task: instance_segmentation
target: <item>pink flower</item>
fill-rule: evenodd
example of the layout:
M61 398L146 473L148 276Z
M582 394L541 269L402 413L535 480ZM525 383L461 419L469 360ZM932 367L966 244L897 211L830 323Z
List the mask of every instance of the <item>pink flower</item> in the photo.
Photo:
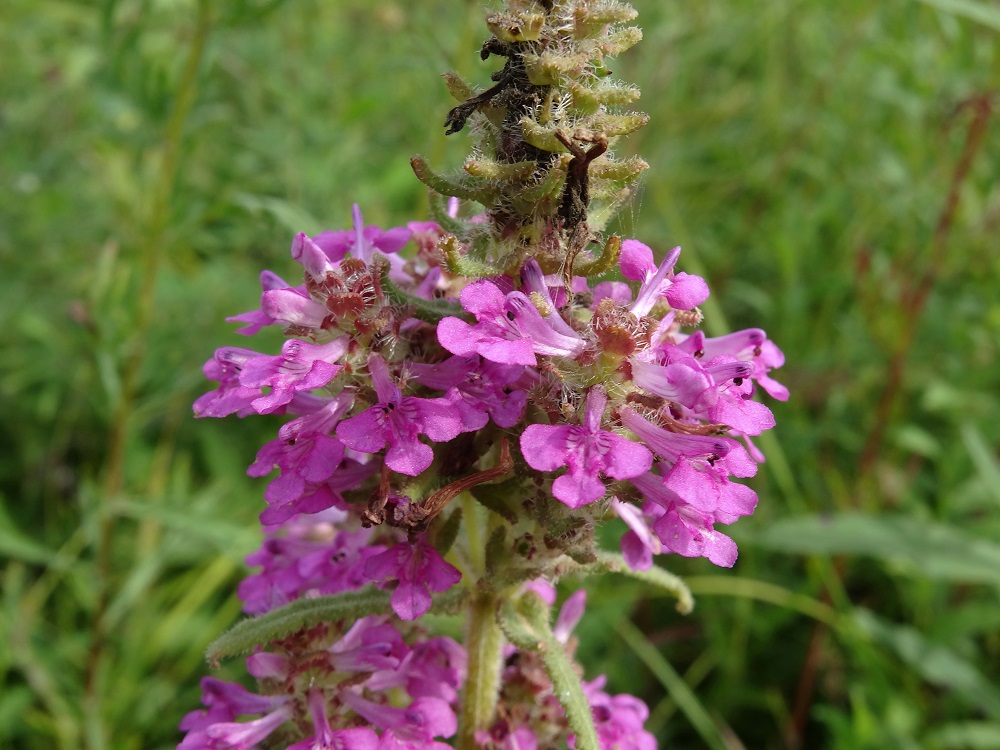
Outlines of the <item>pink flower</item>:
M343 337L326 344L316 345L297 339L290 339L283 344L281 356L257 356L244 361L238 380L242 386L259 388L270 387L271 392L254 400L251 404L259 414L269 414L288 404L297 392L309 391L327 385L340 370L341 366L333 364L347 352L347 338Z
M384 735L381 747L396 747L401 748L424 747L423 743L432 743L434 737L451 737L457 729L457 720L453 710L447 702L439 698L427 697L417 698L404 708L374 703L363 698L352 690L346 689L341 692L342 701L373 726L387 730L386 735L391 735L395 743L386 744Z
M260 389L240 384L239 377L243 364L251 358L262 356L256 351L235 347L220 347L203 366L203 372L207 379L221 383L217 389L201 396L194 402L193 409L197 417L222 417L235 414L241 418L254 413L253 403L260 395Z
M523 431L520 442L522 454L530 466L538 471L552 471L567 465L568 471L553 482L553 496L570 507L576 508L599 499L605 495L605 487L598 475L602 473L615 479L627 479L648 471L652 463L652 455L648 449L612 432L600 429L607 396L601 387L595 386L589 391L583 425L530 425Z
M653 531L667 550L686 557L706 557L715 564L724 567L732 567L737 557L737 548L732 539L713 528L715 522L728 523L735 520L735 516L700 511L687 503L663 483L662 478L650 473L630 480L646 497L661 506L665 512L653 523Z
M563 322L561 326L548 322L524 293L515 290L505 295L493 281L481 280L466 287L461 291L460 300L464 309L477 317L477 325L471 325L458 318L446 317L438 323L438 338L444 349L461 356L477 354L491 361L503 364L537 365L536 354L552 356L576 357L585 347L585 342Z
M696 331L682 341L678 346L693 356L711 359L722 356L729 356L754 365L754 370L751 376L771 396L781 401L786 401L789 396L787 388L767 375L770 370L781 367L784 363L784 355L778 347L768 339L765 332L760 329L747 329L718 337L707 338L702 331Z
M600 747L618 750L657 750L656 738L642 727L650 714L647 707L640 699L627 694L609 695L603 691L606 679L603 675L589 683L584 683L584 692L590 704ZM570 747L575 747L575 743L571 742Z
M247 472L249 476L258 477L268 474L275 468L280 468L281 476L271 482L265 494L265 499L269 504L286 505L305 495L308 486L324 482L332 476L342 461L344 454L344 447L340 440L330 435L335 426L350 408L353 394L344 392L324 405L317 411L288 422L280 428L278 439L265 444L258 453L256 459Z
M301 597L338 593L362 588L369 580L365 573L366 562L384 551L384 547L371 544L372 531L366 528L355 531L337 530L333 523L323 521L342 519L344 515L342 511L330 510L322 515L302 516L269 535L259 550L246 557L246 565L262 567L261 571L244 579L239 586L238 593L246 612L253 614L263 613Z
M670 251L658 267L654 263L651 249L637 240L629 239L622 242L620 266L622 273L626 278L643 282L629 311L638 316L647 315L662 297L672 308L683 310L690 310L705 301L709 295L708 285L701 277L681 272L674 274L673 270L681 251L679 246Z
M249 336L258 332L263 327L273 325L278 321L262 310L258 309L234 316L226 318L226 322L239 322L248 323L245 327L238 329L236 333ZM267 269L260 273L260 282L264 292L275 290L289 290L305 299L309 298L303 286L293 288L277 275Z
M308 329L323 329L329 315L327 308L298 289L272 289L264 292L261 299L261 309L263 314L276 322L288 327L292 327Z
M308 695L308 705L314 728L314 736L288 746L286 750L378 750L379 738L373 730L363 727L333 730L326 715L326 704L321 689L311 689Z
M412 233L410 229L401 227L384 230L377 226L365 226L360 207L355 203L352 210L354 225L353 230L325 231L313 237L312 242L323 250L332 262L339 262L349 253L353 257L370 264L376 251L387 255L399 251L409 240Z
M487 425L491 416L497 426L505 428L513 427L520 419L524 412L527 400L526 391L513 388L525 369L520 365L504 365L482 360L477 356L468 357L454 356L438 364L413 364L409 366L415 381L436 389L446 391L445 398L455 406L461 418L463 432L480 430Z
M429 610L432 602L431 593L445 591L461 580L461 572L445 561L436 550L423 540L416 544L400 543L379 555L368 560L365 566L365 574L371 581L398 580L398 584L392 593L391 602L392 608L401 619L409 621L419 617Z
M429 467L433 459L433 450L417 438L422 433L435 442L449 441L461 433L462 423L454 406L444 399L427 399L402 396L401 391L391 378L385 361L378 355L372 354L368 362L368 367L379 402L356 416L341 422L335 432L346 446L364 453L375 453L389 445L384 464L394 471L415 477Z
M653 564L653 556L662 552L662 545L650 528L646 510L621 501L617 498L613 498L611 505L616 514L625 522L629 529L621 538L620 546L626 563L634 570L640 571L650 569ZM658 507L651 503L646 503L654 507Z

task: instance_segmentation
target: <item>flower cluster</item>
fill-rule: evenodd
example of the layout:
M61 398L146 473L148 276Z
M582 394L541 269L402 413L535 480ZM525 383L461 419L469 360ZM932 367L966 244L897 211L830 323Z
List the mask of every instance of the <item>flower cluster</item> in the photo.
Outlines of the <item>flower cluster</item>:
M304 267L304 284L294 287L265 271L260 310L235 317L250 335L266 325L281 325L290 336L277 357L233 346L219 349L203 370L220 385L194 404L199 417L281 413L292 417L248 468L253 477L278 471L265 492L265 545L247 561L262 568L239 587L247 613L260 614L303 597L357 590L368 585L392 588L391 606L402 621L414 621L430 609L433 593L445 591L474 570L475 551L457 545L450 551L441 529L459 516L443 513L450 501L465 492L497 513L493 527L508 529L509 544L488 550L487 564L555 578L563 559L587 560L596 521L615 513L630 527L621 543L626 561L637 570L650 567L654 552L707 557L718 565L733 565L736 545L713 527L753 512L757 496L730 478L753 476L760 456L748 439L774 425L769 409L751 398L755 383L778 399L788 395L767 373L781 364L781 352L756 328L714 339L687 328L701 320L696 308L709 294L703 279L675 271L678 249L656 264L648 247L632 239L621 243L621 280L591 284L575 276L569 288L529 260L518 275L471 280L448 274L431 252L443 231L431 223L390 230L365 225L356 207L354 230L294 238L290 255ZM302 659L315 682L316 651L302 652L300 642L278 654L254 654L250 673L300 700L254 697L210 679L205 684L207 711L187 717L185 747L247 747L277 727L309 717L317 737L339 737L340 747L376 747L371 731L351 725L359 717L386 731L378 748L416 734L401 717L417 717L433 730L426 742L455 730L448 696L421 696L416 709L387 711L367 689L401 684L400 669L419 669L385 617L361 619L337 640L327 631L308 635L309 644L324 643L323 669L340 674L348 652L352 671L367 675L342 679L350 689L296 688ZM592 682L587 695L619 722L631 715L640 729L643 711L625 697L609 698ZM489 742L506 748L504 731L529 748L525 725L491 730ZM415 236L424 238L410 260L394 254ZM489 501L489 490L501 486L507 491L500 508ZM504 684L531 683L531 674L510 675ZM342 728L331 729L329 716L350 717ZM264 714L250 723L233 723L237 715ZM540 711L547 702L521 697ZM612 722L611 734L627 731Z
M271 642L246 660L247 671L259 682L260 694L252 694L237 684L204 677L202 684L204 709L187 714L180 726L187 733L178 750L227 750L279 746L294 750L443 750L450 747L439 740L454 735L457 721L454 708L465 674L465 651L451 638L429 637L420 628L387 615L370 615L352 621L342 620L325 622ZM258 616L299 599L356 590L382 574L393 551L374 542L372 529L350 529L346 512L332 508L315 514L296 515L281 524L266 527L266 539L260 550L249 556L246 562L262 569L244 580L237 590L247 612ZM447 566L436 556L437 565Z
M445 750L451 746L442 742L456 733L455 707L466 672L466 650L448 637L430 637L419 627L385 615L327 623L272 642L246 659L247 672L260 683L256 694L238 684L208 677L201 680L203 709L190 712L180 724L186 735L178 750L248 750L276 746L294 750ZM247 612L261 615L293 599L359 588L365 576L359 572L383 553L363 545L371 530L341 531L346 514L336 510L299 516L269 529L262 548L248 558L248 563L263 570L245 579L238 590ZM536 750L541 747L576 746L565 713L537 653L506 645L497 720L475 736L483 750ZM654 750L655 740L642 726L649 713L645 705L633 696L606 694L603 676L583 685L602 747L620 750ZM584 614L585 593L579 590L564 602L554 625L555 638L572 654L577 644L571 633ZM553 606L557 594L552 584L541 578L522 587Z
M297 514L337 508L369 525L385 522L407 533L388 543L371 577L408 581L415 571L437 571L443 564L421 538L438 512L444 483L471 489L494 456L500 436L508 435L521 451L513 460L514 475L526 476L521 495L551 497L590 523L612 509L631 527L622 546L633 567L648 567L656 551L707 557L718 565L732 566L737 553L732 541L714 528L754 511L755 493L732 479L753 476L761 456L749 440L775 424L769 408L751 398L756 385L780 400L788 394L768 373L782 364L782 354L759 328L714 338L688 328L701 320L697 307L709 294L703 278L675 271L679 248L656 265L649 247L633 239L621 243L620 274L635 284L606 280L591 287L585 278L574 276L569 289L529 259L518 274L473 280L453 276L436 263L427 241L406 262L396 253L415 231L365 226L357 209L355 230L294 238L291 256L305 267L305 284L294 288L265 271L261 309L234 319L253 322L245 334L276 323L292 335L277 357L235 347L221 347L203 369L221 385L194 404L198 416L284 413L294 416L260 452L248 472L255 477L278 471L265 493L264 523L279 523ZM417 617L431 605L425 591L400 604L398 615ZM431 590L447 585L448 575L441 571L427 579ZM444 233L432 224L418 227L426 238ZM510 507L514 516L531 516L532 507ZM525 539L546 533L541 527L520 534Z
M657 261L651 248L636 240L598 234L610 209L622 203L646 163L611 157L614 139L642 126L646 116L622 110L639 91L610 80L605 60L641 39L628 3L599 0L507 0L504 12L490 13L482 57L506 60L492 87L478 94L453 75L447 81L460 102L446 117L449 133L469 125L479 146L457 181L435 175L420 157L411 161L418 177L440 194L431 201L433 220L385 230L367 224L356 205L351 229L294 237L290 253L303 275L295 286L265 270L259 309L231 318L247 337L275 325L289 337L277 355L240 347L220 347L203 370L219 386L194 403L198 417L280 414L289 418L247 469L252 477L273 475L264 494L264 544L247 562L260 569L239 587L245 610L265 623L294 622L278 638L270 631L247 662L260 694L211 679L204 681L206 709L186 717L184 748L438 748L454 734L456 747L513 750L554 747L648 750L656 741L643 728L647 708L635 697L605 694L602 680L553 686L574 670L570 632L583 607L582 596L570 597L550 633L551 584L567 574L613 569L647 571L658 553L704 558L731 567L738 556L734 542L718 528L754 512L757 494L736 480L753 476L763 457L751 440L775 424L771 411L753 396L760 390L781 401L789 394L771 375L784 355L758 328L710 338L698 328L709 290L704 278L679 270L680 247ZM429 638L413 621L449 608L469 611L469 653L447 638ZM302 618L301 602L368 602L353 617ZM595 535L603 522L617 516L627 527L618 558L599 553Z

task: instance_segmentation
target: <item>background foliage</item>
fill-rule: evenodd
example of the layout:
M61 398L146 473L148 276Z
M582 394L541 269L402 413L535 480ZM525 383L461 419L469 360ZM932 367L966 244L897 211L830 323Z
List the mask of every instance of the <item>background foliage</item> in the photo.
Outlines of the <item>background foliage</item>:
M986 0L771 0L767 2L635 0L647 41L621 59L616 73L640 85L653 122L627 147L653 164L641 193L622 217L623 230L662 250L682 243L685 269L706 275L714 291L706 310L710 333L760 324L786 352L791 402L774 405L779 427L763 445L770 459L753 483L763 499L756 516L733 527L742 555L734 571L668 557L669 568L690 577L699 607L688 619L621 579L596 583L580 634L589 674L608 672L613 690L639 693L653 708L651 727L670 748L1000 748L1000 242L1000 9ZM0 76L0 384L0 746L15 748L170 748L177 742L176 722L197 703L204 646L239 615L233 593L244 555L255 547L263 484L245 478L246 466L277 425L269 420L194 422L189 403L206 388L198 368L217 346L236 342L223 318L256 306L260 268L293 273L286 251L292 233L348 226L352 201L383 227L423 217L426 197L406 162L414 152L457 167L465 153L463 135L445 139L442 124L450 103L437 74L451 68L482 84L492 69L474 54L485 34L477 1L283 0L7 0L0 32L4 74Z

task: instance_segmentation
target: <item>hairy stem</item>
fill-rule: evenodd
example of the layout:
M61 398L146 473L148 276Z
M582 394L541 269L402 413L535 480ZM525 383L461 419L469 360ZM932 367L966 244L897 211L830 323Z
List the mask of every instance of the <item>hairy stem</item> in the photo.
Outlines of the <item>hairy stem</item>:
M456 750L477 750L479 746L475 739L475 731L488 728L493 719L497 703L504 637L497 620L498 598L494 595L481 594L472 600L469 611L469 624L465 643L468 654L468 674L463 695Z

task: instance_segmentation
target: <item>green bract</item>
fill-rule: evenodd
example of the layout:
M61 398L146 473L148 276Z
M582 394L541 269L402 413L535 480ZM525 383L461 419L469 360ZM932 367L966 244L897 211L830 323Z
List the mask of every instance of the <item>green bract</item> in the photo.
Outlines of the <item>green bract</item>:
M437 193L483 204L489 222L449 228L466 248L465 253L447 252L448 267L458 273L497 274L518 269L525 258L533 256L547 273L590 275L607 271L607 263L597 261L605 240L598 234L631 193L631 187L648 165L638 157L617 161L611 150L616 139L645 125L647 115L627 109L640 95L639 89L612 78L605 61L642 40L640 28L625 25L637 16L630 4L603 0L508 0L501 11L487 15L486 23L492 35L481 47L484 60L496 55L507 61L492 77L496 84L480 92L453 72L444 76L450 93L461 103L450 112L445 123L450 134L468 127L474 142L463 172L449 177L434 172L423 158L415 157L411 163L418 178ZM586 252L593 245L595 252L589 259Z

